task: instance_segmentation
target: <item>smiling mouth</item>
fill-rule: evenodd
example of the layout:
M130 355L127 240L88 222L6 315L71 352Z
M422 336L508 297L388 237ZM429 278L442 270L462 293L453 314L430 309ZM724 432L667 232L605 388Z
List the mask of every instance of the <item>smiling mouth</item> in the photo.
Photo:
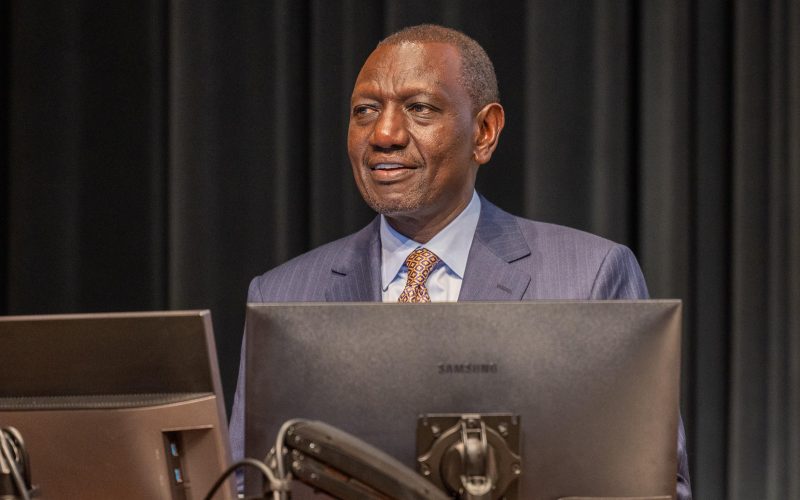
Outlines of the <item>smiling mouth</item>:
M400 163L384 162L368 165L371 179L378 184L390 185L407 180L412 176L417 167L413 165L408 165Z
M403 169L411 169L415 168L403 164L395 163L381 163L370 166L370 170L383 171L387 171Z

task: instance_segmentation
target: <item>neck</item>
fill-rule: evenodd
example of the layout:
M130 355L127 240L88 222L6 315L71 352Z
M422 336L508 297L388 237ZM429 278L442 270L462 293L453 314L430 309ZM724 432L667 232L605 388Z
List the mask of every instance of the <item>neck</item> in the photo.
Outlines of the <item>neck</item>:
M423 215L385 215L387 222L399 233L419 243L423 244L428 242L457 217L458 217L469 204L472 198L472 191L469 196L450 211L435 211L431 214L427 216Z

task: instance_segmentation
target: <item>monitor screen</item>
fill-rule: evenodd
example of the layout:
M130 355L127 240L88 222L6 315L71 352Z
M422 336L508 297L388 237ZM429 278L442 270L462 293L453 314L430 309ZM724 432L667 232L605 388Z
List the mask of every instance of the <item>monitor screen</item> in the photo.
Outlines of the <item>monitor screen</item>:
M13 426L22 434L28 452L33 485L38 487L38 498L201 499L230 462L227 429L209 311L182 312L133 313L0 317L0 427ZM230 488L214 498L234 498Z
M388 453L409 467L418 469L417 430L420 415L451 414L513 414L520 436L517 498L550 499L569 497L674 496L676 476L676 447L678 426L681 305L679 301L549 302L508 303L360 304L249 304L247 314L245 376L245 455L264 458L283 422L293 418L316 419L341 429Z

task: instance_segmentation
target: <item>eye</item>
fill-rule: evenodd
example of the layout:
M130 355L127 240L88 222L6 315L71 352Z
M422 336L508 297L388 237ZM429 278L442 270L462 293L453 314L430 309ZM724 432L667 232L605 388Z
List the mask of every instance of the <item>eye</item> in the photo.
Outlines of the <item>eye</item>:
M352 113L354 117L365 117L369 116L377 111L374 106L366 105L355 105L353 109Z
M414 113L414 114L423 116L431 114L435 110L431 106L423 103L413 103L406 107L408 111Z

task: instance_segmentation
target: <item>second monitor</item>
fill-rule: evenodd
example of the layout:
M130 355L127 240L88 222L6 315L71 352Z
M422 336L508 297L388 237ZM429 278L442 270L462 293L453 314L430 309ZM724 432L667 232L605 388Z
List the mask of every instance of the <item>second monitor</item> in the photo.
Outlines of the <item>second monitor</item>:
M207 310L178 312L126 313L0 317L0 427L13 426L22 434L29 454L31 477L40 498L200 500L230 462L227 430L210 314ZM230 486L214 499L234 499Z

